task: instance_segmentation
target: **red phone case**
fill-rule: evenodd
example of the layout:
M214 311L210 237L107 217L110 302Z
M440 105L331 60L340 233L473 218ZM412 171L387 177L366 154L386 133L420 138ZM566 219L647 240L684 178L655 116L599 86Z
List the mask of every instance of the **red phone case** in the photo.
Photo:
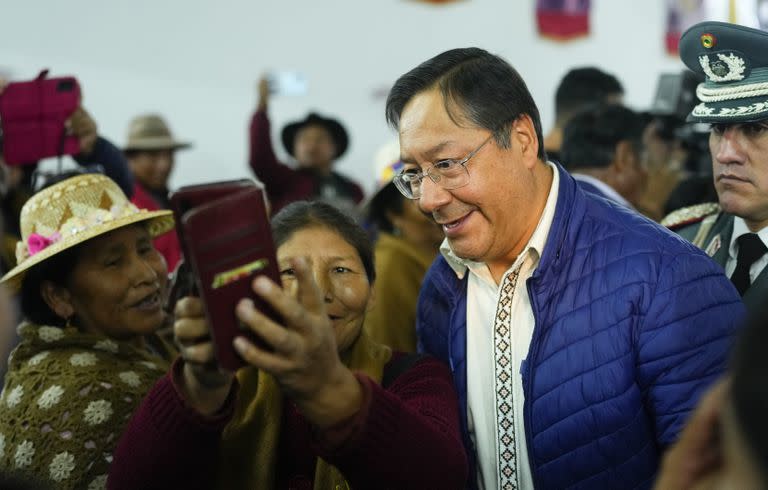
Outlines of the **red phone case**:
M75 77L45 78L48 70L44 70L35 80L8 84L0 97L0 119L3 135L3 157L9 165L32 164L43 158L62 155L72 155L80 152L79 140L74 136L67 136L65 130L65 122L79 106L81 96L80 87Z
M256 343L264 345L250 330L243 330L235 313L236 304L243 298L251 298L259 310L278 321L279 317L276 312L253 293L251 284L254 277L263 274L279 284L280 276L264 200L263 190L252 182L248 185L240 180L233 182L212 184L209 196L211 200L204 204L200 204L183 213L181 220L177 225L185 253L185 257L194 272L198 291L203 301L207 318L211 327L217 360L223 368L234 371L246 364L233 348L232 340L239 335L249 337ZM206 195L204 187L196 186L190 191L199 198ZM180 194L186 191L182 189L175 194L178 203ZM227 187L231 190L222 196L222 190Z

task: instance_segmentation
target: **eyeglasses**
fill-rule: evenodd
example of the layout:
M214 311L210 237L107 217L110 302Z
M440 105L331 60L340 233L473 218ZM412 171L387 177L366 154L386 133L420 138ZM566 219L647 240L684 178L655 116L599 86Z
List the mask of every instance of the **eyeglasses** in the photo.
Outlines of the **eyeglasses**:
M405 169L396 175L393 180L399 191L408 199L419 199L422 194L422 181L426 175L436 184L445 189L449 190L461 187L469 183L469 175L466 165L470 159L478 153L494 135L493 132L482 144L460 161L448 159L438 161L429 167L426 171L422 172L415 168Z

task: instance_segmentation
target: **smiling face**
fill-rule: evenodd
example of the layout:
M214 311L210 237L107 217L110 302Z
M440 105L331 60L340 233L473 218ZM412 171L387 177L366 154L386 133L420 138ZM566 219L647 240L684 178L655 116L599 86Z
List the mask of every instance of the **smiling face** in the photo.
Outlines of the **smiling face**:
M167 270L164 259L154 248L149 233L143 225L139 224L121 228L84 242L78 260L65 286L57 287L53 295L56 299L52 308L63 317L74 315L74 324L85 331L102 333L117 339L129 339L154 332L162 325L165 315L162 306L162 295L167 283Z
M514 122L510 131L511 148L500 148L493 138L466 163L470 181L464 186L451 190L444 189L427 178L422 181L422 195L419 200L419 207L441 225L453 252L460 257L488 263L493 269L494 263L505 270L512 263L534 231L541 215L551 182L552 175L547 166L537 158L538 142L531 118L522 115ZM399 128L402 159L406 170L416 168L422 172L438 161L448 159L462 160L491 135L488 130L467 125L459 126L449 117L439 90L435 88L417 94L407 103L402 112Z
M728 125L722 124L714 124L710 136L709 144L713 162L713 175L721 207L727 212L744 218L752 231L757 231L768 225L768 121Z
M307 257L316 282L324 297L327 312L335 330L338 350L344 352L349 349L361 332L364 319L372 300L372 289L367 277L365 268L356 249L335 231L323 226L313 226L295 231L277 250L277 256L284 288L295 296L297 292L297 282L290 265L290 260L299 257Z

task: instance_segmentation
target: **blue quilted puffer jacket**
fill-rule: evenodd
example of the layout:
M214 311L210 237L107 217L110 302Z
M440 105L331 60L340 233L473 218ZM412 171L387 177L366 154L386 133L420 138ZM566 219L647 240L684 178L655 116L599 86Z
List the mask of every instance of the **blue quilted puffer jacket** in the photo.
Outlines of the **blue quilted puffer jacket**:
M525 398L524 416L527 448L536 489L628 489L651 487L663 451L676 438L703 391L724 371L732 337L745 314L739 295L718 265L694 246L639 215L579 189L573 179L560 167L560 184L555 216L540 263L526 285L534 312L535 326L528 356L521 369ZM440 256L428 271L420 292L417 322L419 349L447 362L453 373L460 403L464 441L474 471L475 455L467 430L467 383L488 381L466 378L466 273L461 279ZM469 487L477 486L473 470Z

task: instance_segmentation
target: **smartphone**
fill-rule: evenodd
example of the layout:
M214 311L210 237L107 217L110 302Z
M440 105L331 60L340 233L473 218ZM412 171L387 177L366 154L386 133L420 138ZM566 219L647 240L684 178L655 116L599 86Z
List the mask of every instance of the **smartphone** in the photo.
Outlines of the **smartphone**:
M271 94L283 96L302 96L307 94L308 88L307 78L302 73L291 71L276 71L268 74L267 78Z
M35 164L38 160L49 157L76 154L80 152L79 138L66 133L65 122L74 112L80 104L81 92L77 79L73 77L47 78L47 70L43 70L35 80L9 83L0 96L0 122L2 126L4 159L8 165L26 165Z
M263 189L252 181L243 180L217 183L201 186L180 189L171 196L171 202L179 206L180 219L177 223L177 232L198 293L203 302L219 365L225 369L235 371L246 364L234 349L232 342L236 336L244 336L263 348L267 346L255 334L241 325L234 310L241 299L250 298L261 312L279 323L283 321L274 309L253 293L252 282L257 275L265 275L280 285L280 276L266 208ZM184 211L183 204L192 205Z

